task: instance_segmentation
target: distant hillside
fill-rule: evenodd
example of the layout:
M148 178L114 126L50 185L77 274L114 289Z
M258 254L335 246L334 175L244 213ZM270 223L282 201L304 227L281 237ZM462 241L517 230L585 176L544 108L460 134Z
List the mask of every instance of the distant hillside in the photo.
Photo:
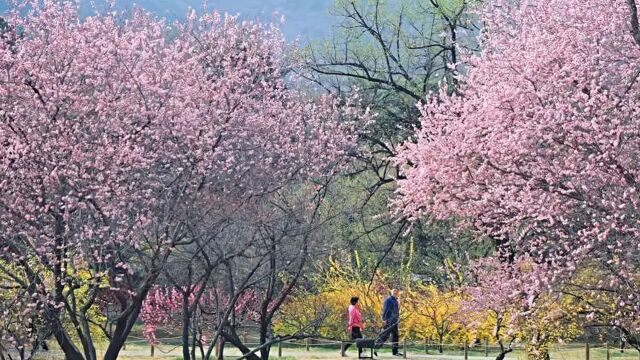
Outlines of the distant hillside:
M293 40L296 36L300 36L302 40L310 38L316 39L328 34L330 30L330 19L328 15L328 8L333 0L208 0L207 4L209 9L217 9L221 11L240 15L245 18L269 20L275 12L284 15L286 20L283 30L288 40ZM199 0L147 0L129 1L121 0L116 2L119 7L130 7L135 3L161 16L169 18L182 18L189 6L201 10L203 1ZM8 7L7 0L0 0L0 13L6 11ZM89 4L88 0L82 2Z

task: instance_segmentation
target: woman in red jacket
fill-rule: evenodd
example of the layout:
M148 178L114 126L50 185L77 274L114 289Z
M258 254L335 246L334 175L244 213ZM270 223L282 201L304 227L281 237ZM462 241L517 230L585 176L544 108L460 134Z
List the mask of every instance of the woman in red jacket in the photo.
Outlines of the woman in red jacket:
M359 297L352 297L350 301L351 304L348 309L348 331L351 335L351 339L354 340L364 338L361 331L365 329L362 324L362 317L361 312L358 305ZM343 357L346 356L345 351L350 347L352 343L347 343L344 348L341 354ZM358 347L359 358L362 351L362 349Z

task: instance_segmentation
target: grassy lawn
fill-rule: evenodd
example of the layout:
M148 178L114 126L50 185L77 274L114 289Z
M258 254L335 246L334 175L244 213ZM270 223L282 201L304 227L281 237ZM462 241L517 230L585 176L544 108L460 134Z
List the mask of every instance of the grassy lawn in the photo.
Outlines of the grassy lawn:
M345 359L340 356L340 345L336 343L320 344L311 344L308 352L303 342L295 344L283 344L281 349L282 357L278 358L278 347L274 346L271 351L271 358L282 360L310 360L315 359L332 360ZM151 348L145 341L133 341L127 343L126 349L122 351L119 359L125 360L182 359L179 343L163 344L154 348L154 357L151 356ZM407 346L407 358L413 359L464 360L464 351L460 348L448 348L441 354L434 348L425 353L423 346ZM571 344L569 345L552 347L550 354L552 360L585 360L584 344ZM467 357L471 360L493 360L498 354L497 349L491 347L488 356L485 356L485 348L481 346L470 350ZM637 351L628 349L621 353L618 349L609 349L609 360L640 360L639 356ZM607 353L606 349L594 345L590 350L590 360L607 360ZM52 350L47 353L43 353L38 356L37 360L54 359L64 359L63 354L52 345ZM524 350L518 349L507 355L507 360L526 360ZM227 347L225 351L225 359L236 359L240 354L235 348ZM388 359L395 358L388 347L378 351L379 357ZM354 346L347 351L347 358L356 359L358 355ZM106 348L101 345L98 349L100 354Z

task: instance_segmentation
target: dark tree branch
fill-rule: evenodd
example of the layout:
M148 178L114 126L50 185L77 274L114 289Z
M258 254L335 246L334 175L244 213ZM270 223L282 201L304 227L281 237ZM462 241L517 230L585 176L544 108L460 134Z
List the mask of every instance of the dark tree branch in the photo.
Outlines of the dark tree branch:
M638 16L638 11L636 3L636 0L626 0L628 6L630 11L630 22L632 35L636 43L640 46L640 26Z

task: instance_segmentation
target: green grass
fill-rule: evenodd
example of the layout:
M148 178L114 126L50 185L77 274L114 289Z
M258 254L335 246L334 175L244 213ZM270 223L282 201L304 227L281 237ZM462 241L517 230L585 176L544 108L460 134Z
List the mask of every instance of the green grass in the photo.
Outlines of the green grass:
M271 350L271 358L275 360L310 360L314 359L331 360L343 360L340 356L340 344L310 344L310 351L306 351L306 347L303 340L294 344L286 343L282 345L282 357L278 359L278 345L273 346ZM127 348L120 353L119 360L150 360L167 359L176 360L181 359L181 348L177 342L170 344L164 344L155 348L154 357L150 357L150 346L144 342L136 341L127 343ZM585 348L583 344L570 344L568 345L551 347L550 354L552 360L585 360ZM439 353L437 347L430 346L428 353L428 359L457 360L463 360L464 351L461 346L453 347L445 347L443 354ZM470 349L468 355L470 360L493 360L498 354L498 349L490 346L488 356L485 357L485 349L483 345ZM627 348L623 353L612 347L609 351L609 360L640 360L639 352ZM409 358L426 358L423 345L409 344L406 348ZM39 354L35 359L39 360L51 360L64 359L64 357L54 344L51 344L52 352ZM607 351L600 345L593 345L590 351L590 360L607 360ZM507 355L507 360L527 360L523 349L517 349ZM225 349L225 359L236 359L239 353L237 350L228 345ZM382 358L391 359L390 349L388 346L378 351ZM347 352L349 360L356 360L356 349L352 346ZM107 346L98 346L99 353L105 350ZM402 343L400 347L402 352Z

